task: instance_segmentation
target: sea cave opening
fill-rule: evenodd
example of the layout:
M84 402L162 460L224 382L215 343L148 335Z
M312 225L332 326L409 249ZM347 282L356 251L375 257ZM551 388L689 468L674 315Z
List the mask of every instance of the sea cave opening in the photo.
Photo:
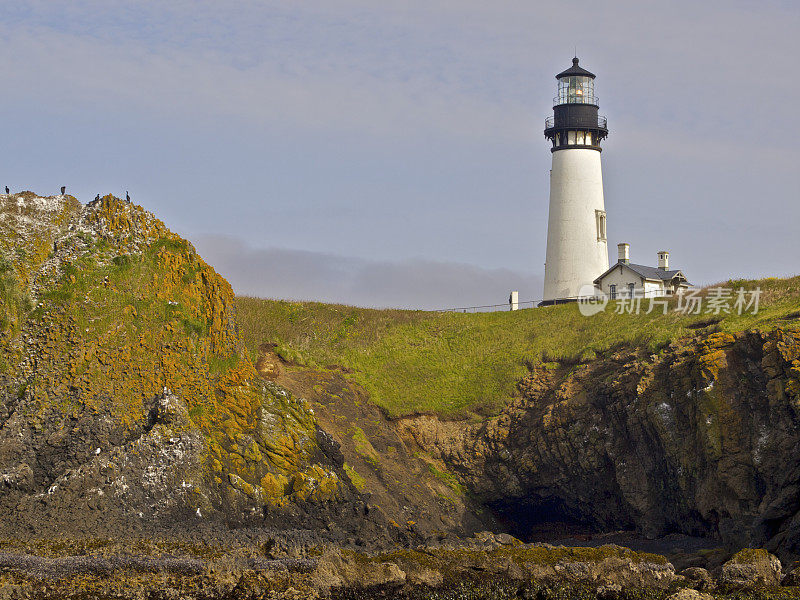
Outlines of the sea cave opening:
M556 497L541 498L537 497L505 499L487 504L495 518L503 528L515 537L525 542L550 542L558 540L587 538L600 530L594 520L566 504L563 499Z

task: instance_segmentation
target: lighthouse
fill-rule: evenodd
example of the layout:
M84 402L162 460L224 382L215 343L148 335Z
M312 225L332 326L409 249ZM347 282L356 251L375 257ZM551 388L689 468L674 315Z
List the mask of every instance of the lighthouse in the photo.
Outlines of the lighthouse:
M551 142L552 164L550 175L550 189L543 305L572 300L586 293L586 286L592 286L595 279L609 269L601 162L601 142L608 134L606 118L599 115L598 99L595 93L595 75L580 66L576 56L571 67L557 75L558 91L553 101L553 116L546 118L544 135Z

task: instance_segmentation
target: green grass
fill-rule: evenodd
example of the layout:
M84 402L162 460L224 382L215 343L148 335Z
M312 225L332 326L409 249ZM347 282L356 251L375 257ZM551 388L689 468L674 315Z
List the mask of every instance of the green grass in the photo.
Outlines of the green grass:
M28 294L21 290L15 277L14 268L10 261L0 257L0 335L10 330L17 332L21 323L23 316L33 308Z
M225 356L209 355L207 358L210 373L214 375L222 374L236 367L240 361L240 357L235 354L230 356Z
M359 491L363 491L366 485L366 481L364 477L357 473L355 469L349 464L345 463L344 465L344 469L354 487Z
M440 470L433 464L429 463L428 466L429 472L444 483L459 495L465 495L465 489L456 476L448 472Z
M575 364L593 359L624 345L636 345L656 354L676 338L697 333L696 325L716 317L722 320L704 329L734 332L756 327L765 329L800 323L800 278L729 282L726 287L762 288L759 314L686 315L672 311L665 315L655 311L649 315L615 314L613 301L601 314L584 318L575 304L517 311L473 314L394 310L377 310L308 302L277 301L245 297L237 298L237 315L248 350L254 354L261 343L274 342L286 353L304 357L302 363L324 367L339 366L352 370L351 377L369 392L373 401L391 417L430 412L455 418L494 414L513 393L517 381L528 372L529 366L546 363Z
M140 294L153 280L163 276L164 267L157 255L160 250L172 251L186 246L158 241L139 255L115 255L116 249L104 240L92 242L89 252L72 262L62 264L60 275L39 298L40 302L30 315L35 320L54 310L71 312L78 330L84 332L87 338L101 337L111 330L130 339L137 337L144 331L156 331L169 322L176 322L183 328L185 337L208 335L208 325L204 319L190 315L188 306L176 301L146 299ZM210 368L223 369L225 359L209 355Z
M355 444L355 450L365 461L375 468L379 465L380 459L379 455L370 442L363 430L360 427L354 426L347 432L350 433Z

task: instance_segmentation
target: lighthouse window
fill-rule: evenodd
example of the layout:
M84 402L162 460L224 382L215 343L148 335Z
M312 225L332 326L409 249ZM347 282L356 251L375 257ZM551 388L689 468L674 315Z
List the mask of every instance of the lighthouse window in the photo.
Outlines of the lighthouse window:
M555 140L555 144L556 146L560 145L560 133L556 133Z
M568 145L575 145L576 143L576 132L574 131L568 131L567 134L567 141Z
M600 241L606 241L606 215L605 211L596 210L597 240Z
M594 93L594 82L591 78L582 76L570 76L559 79L558 96L558 104L572 103L591 104L597 102Z
M585 144L588 145L592 145L592 133L590 132L586 132L585 140Z
M579 131L577 132L576 133L576 143L579 145L583 145L585 137L584 138L584 133L583 131Z

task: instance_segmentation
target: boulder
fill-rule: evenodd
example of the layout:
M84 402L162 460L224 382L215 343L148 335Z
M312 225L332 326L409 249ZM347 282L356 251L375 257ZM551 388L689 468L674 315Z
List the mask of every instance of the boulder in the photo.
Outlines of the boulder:
M790 568L787 569L787 572L781 582L781 586L788 586L795 587L800 586L800 561L799 561L792 564Z
M722 566L718 580L723 587L734 589L750 589L758 587L773 587L781 584L782 572L781 562L777 557L762 549L745 549L738 552Z
M428 568L422 567L417 570L407 572L407 582L414 585L430 587L435 587L440 586L443 582L443 576L441 572Z
M474 539L482 543L493 543L495 540L495 536L492 532L488 531L481 531L474 534Z
M596 595L598 600L619 600L622 596L622 586L618 584L610 584L599 587L596 591Z
M713 600L713 597L709 594L704 593L693 589L684 588L668 597L667 600Z
M322 590L339 587L351 587L368 588L374 586L399 586L406 583L407 577L405 572L394 562L375 560L361 562L355 561L352 555L344 555L336 550L325 554L320 558L311 577L315 587ZM436 575L431 575L433 581Z
M714 586L714 582L712 576L705 568L697 567L689 567L680 572L680 575L684 577L689 587L693 589L703 591L712 589Z
M495 541L501 545L515 545L520 543L516 538L506 533L500 533L495 536Z

